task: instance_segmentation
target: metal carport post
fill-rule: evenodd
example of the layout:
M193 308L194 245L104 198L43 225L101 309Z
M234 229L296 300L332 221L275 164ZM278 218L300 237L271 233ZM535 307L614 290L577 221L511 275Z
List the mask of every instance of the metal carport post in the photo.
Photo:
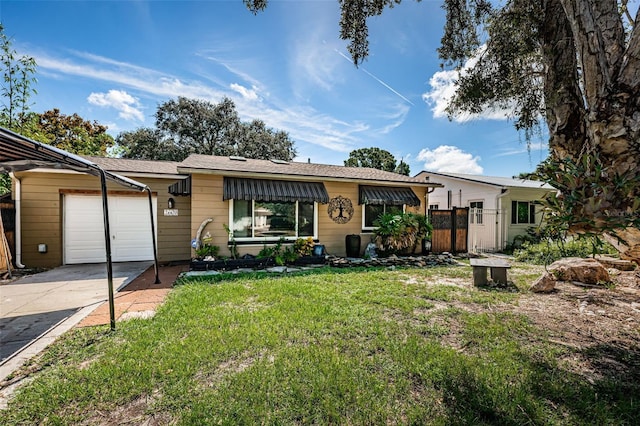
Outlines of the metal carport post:
M8 172L24 171L37 168L62 168L90 174L100 178L102 198L105 236L105 245L107 269L108 292L111 330L115 330L115 312L113 288L113 269L111 253L109 217L108 212L108 199L107 180L141 191L147 191L149 200L151 228L153 246L155 277L155 284L160 283L159 277L155 229L155 222L152 205L152 197L150 188L144 184L117 174L106 171L97 165L81 157L48 145L31 140L4 128L0 127L0 170Z

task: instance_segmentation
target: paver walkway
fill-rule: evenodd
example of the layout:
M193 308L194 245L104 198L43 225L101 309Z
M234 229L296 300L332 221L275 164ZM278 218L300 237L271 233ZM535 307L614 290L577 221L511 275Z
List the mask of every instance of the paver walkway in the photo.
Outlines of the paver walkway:
M153 315L157 306L163 302L180 273L189 270L189 264L160 266L159 271L160 284L155 284L155 276L154 267L152 266L115 294L114 303L116 321L134 317L147 317ZM83 327L101 325L106 325L110 323L109 306L106 301L80 322L76 327Z

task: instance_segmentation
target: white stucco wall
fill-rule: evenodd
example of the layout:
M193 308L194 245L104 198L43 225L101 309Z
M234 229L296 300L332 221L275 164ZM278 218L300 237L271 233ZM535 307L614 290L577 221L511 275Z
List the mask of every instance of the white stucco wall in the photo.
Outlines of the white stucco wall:
M444 188L436 188L429 196L429 206L437 205L439 210L446 210L455 207L470 207L472 202L483 202L483 224L478 224L470 214L469 233L469 251L498 251L503 249L507 243L512 242L515 236L525 234L528 227L537 226L541 223L542 215L542 206L536 206L535 224L511 224L512 201L531 202L540 200L550 190L539 188L504 187L438 175L430 175L427 171L422 174L430 176L430 181L443 184Z

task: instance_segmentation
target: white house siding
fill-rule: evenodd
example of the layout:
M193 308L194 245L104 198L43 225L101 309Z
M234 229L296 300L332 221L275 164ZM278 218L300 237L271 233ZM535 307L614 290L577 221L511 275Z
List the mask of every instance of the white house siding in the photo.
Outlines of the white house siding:
M469 232L469 251L488 252L501 250L518 235L526 234L527 229L540 224L542 217L542 206L536 206L535 224L511 224L511 201L539 201L550 190L546 189L510 187L506 187L437 175L432 175L429 180L443 184L444 188L436 188L429 196L429 206L437 205L438 209L444 210L454 208L472 207L473 202L483 202L482 224L476 223L476 211L470 209Z

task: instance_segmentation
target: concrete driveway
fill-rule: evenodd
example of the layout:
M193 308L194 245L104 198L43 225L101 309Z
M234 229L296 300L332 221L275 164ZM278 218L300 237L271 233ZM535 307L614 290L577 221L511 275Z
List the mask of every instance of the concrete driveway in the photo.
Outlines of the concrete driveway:
M16 280L0 286L0 381L4 380L8 375L30 358L39 352L59 336L75 325L108 298L106 264L86 264L84 265L67 265ZM113 263L113 284L115 290L119 290L151 266L152 262L144 262Z

